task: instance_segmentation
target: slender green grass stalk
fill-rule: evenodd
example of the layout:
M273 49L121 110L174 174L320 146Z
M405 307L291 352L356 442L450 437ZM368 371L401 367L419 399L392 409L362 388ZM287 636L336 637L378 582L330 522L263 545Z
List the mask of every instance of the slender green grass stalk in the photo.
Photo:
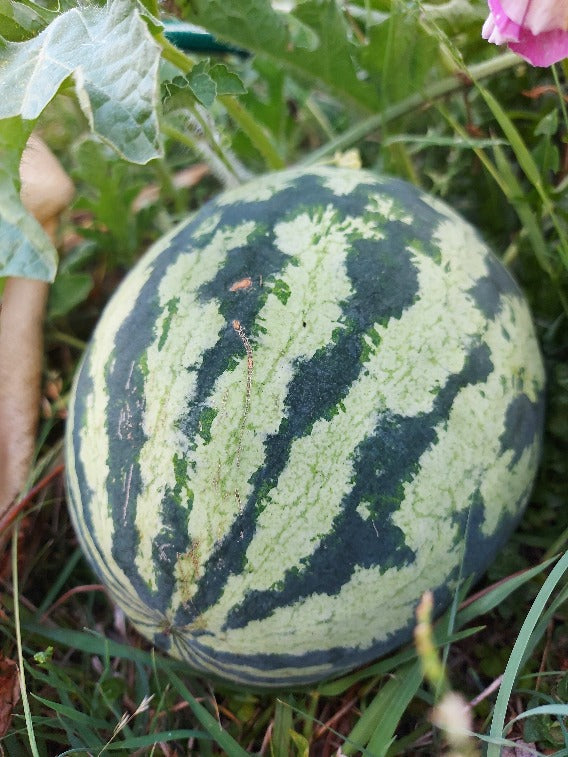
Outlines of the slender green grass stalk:
M350 733L347 741L343 748L344 754L349 756L355 754L356 748L352 745L359 744L367 746L368 752L375 757L384 757L395 739L395 732L399 722L409 704L416 694L422 682L423 674L421 663L417 661L399 669L395 675L387 681L366 709Z
M510 165L499 142L495 140L493 147L495 158L494 164L482 148L474 146L472 149L501 190L517 214L522 226L529 238L538 263L551 279L557 295L563 306L566 313L568 313L568 301L562 289L558 284L558 275L552 264L547 243L542 232L540 220L527 201L513 169ZM467 133L455 120L446 109L439 105L438 109L453 129L463 138L467 138ZM531 157L529 163L533 162Z
M219 722L209 713L205 707L198 702L196 700L178 676L170 669L166 669L167 675L172 685L185 700L201 724L209 734L219 745L224 751L227 757L248 757L247 752L224 730Z
M434 103L438 99L458 92L468 86L463 77L456 74L433 83L424 88L423 92L414 94L395 104L386 108L382 111L360 121L355 125L336 138L328 142L319 149L309 153L299 163L305 165L312 165L319 162L338 151L343 151L365 138L370 134L388 123ZM506 53L495 58L473 66L469 70L470 75L478 81L496 75L512 68L520 63L518 57L512 53Z
M346 737L342 734L317 718L313 717L313 722L338 737L343 743L341 751L344 756L348 753L345 751L348 747L356 753L360 752L363 757L377 757L377 755L373 754L365 747L361 744L353 742L350 736ZM307 714L292 704L288 704L291 710L303 716Z
M272 170L282 169L285 165L284 159L276 147L270 135L266 129L259 124L237 99L231 96L222 96L219 99L233 120L249 138L254 145L263 157L268 168Z
M38 608L36 618L40 619L44 612L48 609L82 557L82 551L77 547L65 564L57 579L53 583Z
M502 107L489 91L477 83L477 88L483 97L506 136L521 168L537 192L542 203L544 211L551 219L560 242L559 248L564 265L568 268L568 238L555 212L553 204L546 190L538 167L517 129Z
M161 126L162 132L170 138L179 142L198 154L204 157L213 171L224 184L239 183L237 176L233 170L227 165L224 160L219 160L219 156L214 152L209 143L205 140L201 140L188 129L182 130L164 121Z
M518 635L505 670L495 705L489 734L490 738L501 739L505 727L505 721L508 703L528 644L545 606L553 591L568 568L568 552L566 552L554 567L544 583L532 605ZM487 757L500 757L500 747L495 743L489 743L487 751Z
M558 70L556 65L552 65L551 67L554 79L558 94L559 99L559 103L563 118L565 130L568 131L568 113L565 101L562 95L562 89L561 84L559 79Z
M62 342L60 343L66 344L83 352L87 348L87 343L71 335L69 335L57 329L49 330L49 337L55 341Z
M40 757L37 746L27 692L27 688L24 667L19 607L18 563L18 541L19 521L15 523L12 539L12 573L14 604L14 616L18 658L21 695L27 731L31 750L33 757Z

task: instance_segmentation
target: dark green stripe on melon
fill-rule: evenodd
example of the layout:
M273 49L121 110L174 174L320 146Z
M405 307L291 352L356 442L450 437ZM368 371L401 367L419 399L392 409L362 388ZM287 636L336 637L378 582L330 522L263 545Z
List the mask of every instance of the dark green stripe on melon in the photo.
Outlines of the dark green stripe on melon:
M209 559L197 593L192 599L191 608L179 608L175 623L188 624L218 600L230 575L239 573L244 565L246 550L254 537L257 518L264 505L262 496L276 485L279 476L286 465L292 442L310 432L315 421L341 411L338 407L364 366L361 361L366 345L362 337L373 329L374 324L400 317L406 308L412 306L418 294L416 270L407 248L414 240L414 233L406 224L391 221L385 224L386 240L372 241L362 239L354 240L346 260L347 272L353 284L353 295L343 306L342 320L347 327L339 332L335 342L320 350L310 360L298 361L285 403L286 412L277 435L270 436L265 443L264 465L252 476L253 489L240 517ZM441 217L430 208L420 203L422 227L425 235L436 226ZM212 386L217 376L207 375L207 385ZM194 431L186 426L185 431L189 439Z
M432 412L414 417L393 416L381 417L374 435L366 439L357 449L354 476L355 484L350 494L343 500L341 512L334 524L333 532L324 537L313 554L307 558L301 571L288 571L282 585L267 591L249 593L238 607L233 608L227 620L226 628L244 627L249 621L266 617L277 607L285 606L316 593L331 595L339 593L343 585L349 581L356 567L368 568L379 565L383 570L413 562L414 554L404 543L404 535L390 520L391 514L398 509L402 495L402 486L415 472L420 458L426 449L436 442L436 426L446 417L457 394L464 386L485 380L493 368L486 345L481 345L473 350L460 374L452 376L436 398ZM371 516L368 520L363 520L356 509L362 501L367 503Z

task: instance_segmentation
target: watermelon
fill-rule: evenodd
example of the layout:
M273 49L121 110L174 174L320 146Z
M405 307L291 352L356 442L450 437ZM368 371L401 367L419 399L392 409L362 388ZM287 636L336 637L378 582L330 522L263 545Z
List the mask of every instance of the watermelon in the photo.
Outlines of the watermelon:
M446 205L402 181L359 170L320 166L273 173L218 196L153 246L121 284L101 318L76 376L66 434L67 482L72 519L84 551L98 576L141 634L203 675L248 685L283 687L310 683L348 671L411 639L416 604L425 590L432 589L438 613L449 603L461 576L480 576L514 529L527 501L539 459L543 411L543 366L529 311L518 286L469 225Z

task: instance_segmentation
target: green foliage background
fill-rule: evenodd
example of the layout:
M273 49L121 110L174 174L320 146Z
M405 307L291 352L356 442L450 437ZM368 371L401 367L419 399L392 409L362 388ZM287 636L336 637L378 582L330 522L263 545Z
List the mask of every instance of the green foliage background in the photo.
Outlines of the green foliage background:
M482 0L421 3L417 0L300 0L272 5L266 0L176 0L159 6L154 0L91 2L0 0L0 275L54 280L46 328L45 382L61 387L47 398L33 477L39 482L59 458L65 401L76 365L99 313L125 271L153 240L219 190L293 163L350 162L356 149L364 167L400 176L447 200L471 220L516 275L531 303L548 371L548 418L540 477L522 525L485 580L495 587L459 609L468 587L433 632L447 670L438 683L427 678L413 646L341 680L277 697L209 685L147 648L96 588L75 544L57 487L46 487L20 529L46 534L35 550L14 537L12 583L4 578L6 621L2 627L4 655L15 658L19 643L28 692L2 744L7 754L296 754L443 754L448 736L431 726L430 711L444 691L453 686L474 704L472 728L479 734L462 748L474 755L486 741L489 755L498 755L503 737L534 743L534 753L568 754L567 703L566 560L543 562L564 553L568 539L568 365L568 229L567 66L535 70L511 54L488 45L479 36L487 5ZM22 151L32 128L40 131L74 178L78 195L63 220L58 252L19 203L18 166ZM234 51L181 51L168 40L167 16L198 24ZM197 186L178 187L179 170L204 161L211 171ZM141 210L134 200L151 183L157 191ZM149 706L132 714L150 696Z

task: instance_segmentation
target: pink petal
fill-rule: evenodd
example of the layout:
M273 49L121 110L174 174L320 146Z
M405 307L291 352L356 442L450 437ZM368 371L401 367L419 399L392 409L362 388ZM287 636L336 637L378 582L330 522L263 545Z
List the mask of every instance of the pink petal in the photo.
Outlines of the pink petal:
M492 44L501 45L513 41L519 41L519 36L508 35L503 33L498 27L492 14L490 13L485 22L482 29L482 37Z
M500 42L495 43L500 44L504 42L515 41L519 40L522 28L522 25L513 20L504 10L500 0L488 0L489 8L494 21L495 26L499 33Z
M509 48L524 58L530 63L535 66L548 66L565 58L568 57L568 31L560 30L554 30L535 35L526 29L523 29L519 41L512 41L508 43Z
M568 0L494 0L488 4L495 16L493 5L498 5L503 13L511 20L526 28L535 35L546 31L559 30L568 30Z

